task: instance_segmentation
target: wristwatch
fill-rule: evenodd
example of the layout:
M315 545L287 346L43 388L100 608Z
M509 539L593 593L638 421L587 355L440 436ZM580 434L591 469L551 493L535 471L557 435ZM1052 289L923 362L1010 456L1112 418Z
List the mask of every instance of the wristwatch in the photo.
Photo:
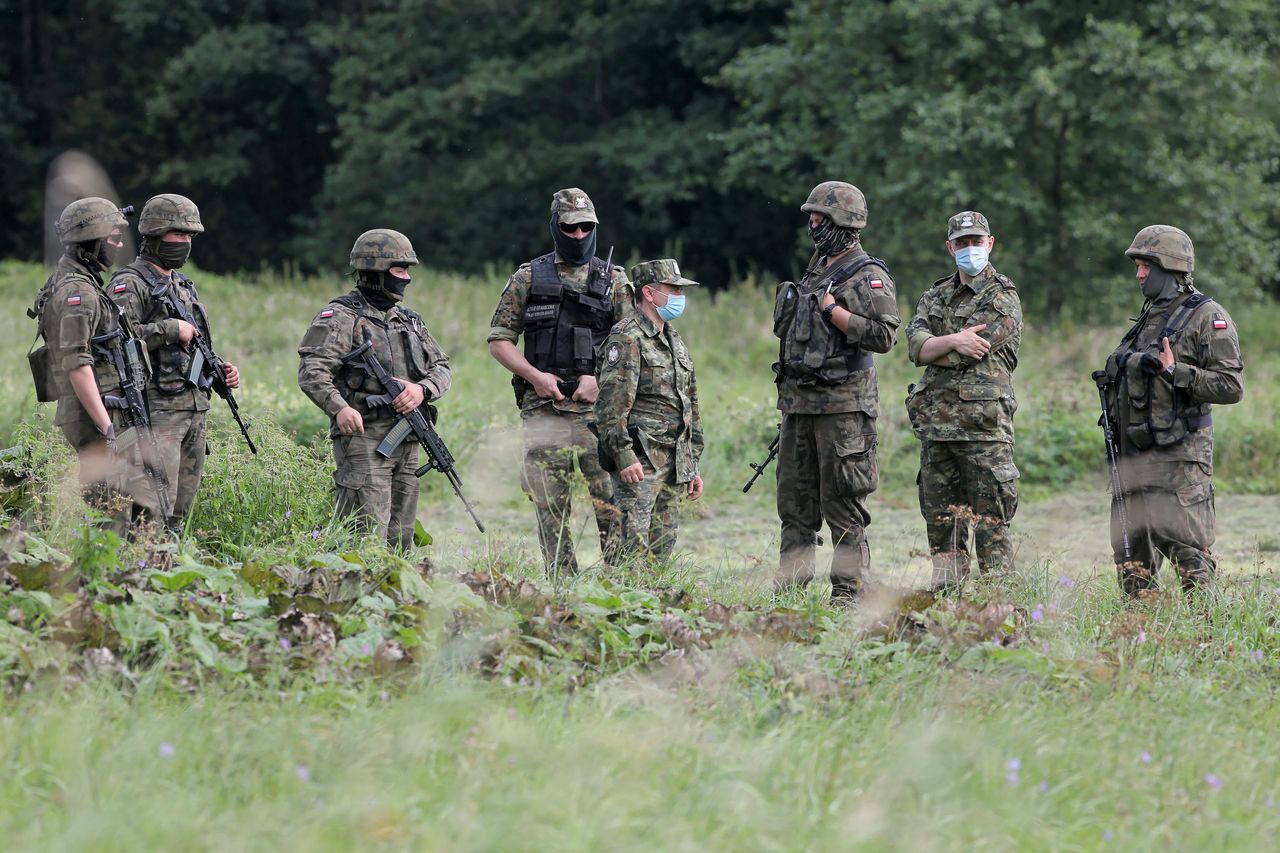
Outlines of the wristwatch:
M824 319L829 322L832 322L833 312L838 303L834 302L834 301L821 309L821 313Z

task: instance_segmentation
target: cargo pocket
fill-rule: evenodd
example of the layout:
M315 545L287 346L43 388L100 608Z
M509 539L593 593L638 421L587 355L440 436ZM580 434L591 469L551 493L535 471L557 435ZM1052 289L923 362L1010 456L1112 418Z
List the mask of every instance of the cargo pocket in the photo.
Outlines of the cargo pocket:
M995 516L1000 521L1006 523L1012 519L1016 513L1018 502L1017 481L1020 476L1020 472L1012 461L998 464L992 468L992 475L996 484L997 504Z
M907 396L905 400L905 405L912 429L917 438L927 438L924 431L927 421L925 407L926 403L925 398L924 387L922 383L911 383L907 389Z
M851 496L862 496L875 491L878 487L879 475L876 453L877 441L875 434L863 434L843 439L835 443L836 463L836 479L838 490L843 494Z
M1206 481L1179 488L1176 493L1177 500L1184 513L1181 518L1168 520L1172 527L1166 534L1169 539L1199 548L1208 548L1214 538L1215 527L1214 490L1211 482Z
M965 383L958 387L957 392L962 402L959 414L959 421L962 429L980 432L992 432L998 429L1000 409L1002 403L1003 393L1000 388L987 384Z

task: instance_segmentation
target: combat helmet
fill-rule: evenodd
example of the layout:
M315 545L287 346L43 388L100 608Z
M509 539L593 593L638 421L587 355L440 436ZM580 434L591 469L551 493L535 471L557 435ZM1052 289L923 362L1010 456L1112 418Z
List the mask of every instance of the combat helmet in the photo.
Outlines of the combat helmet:
M801 207L802 212L825 214L838 228L861 229L867 225L868 212L864 194L854 185L839 181L828 181L819 184L811 192L807 200Z
M1139 257L1152 259L1163 268L1172 272L1191 273L1194 269L1194 250L1192 241L1187 234L1178 228L1166 225L1152 225L1144 228L1137 233L1125 254L1131 258Z
M108 237L120 229L127 227L127 221L115 203L100 197L88 197L72 202L62 211L55 224L55 232L63 245L87 242Z
M389 229L373 229L365 232L356 239L350 254L350 263L353 269L360 271L375 271L384 272L393 267L415 265L419 263L417 256L408 238L400 232Z
M176 194L165 193L151 197L144 205L139 218L139 233L145 237L156 237L170 231L177 231L198 234L204 231L198 208L189 198Z

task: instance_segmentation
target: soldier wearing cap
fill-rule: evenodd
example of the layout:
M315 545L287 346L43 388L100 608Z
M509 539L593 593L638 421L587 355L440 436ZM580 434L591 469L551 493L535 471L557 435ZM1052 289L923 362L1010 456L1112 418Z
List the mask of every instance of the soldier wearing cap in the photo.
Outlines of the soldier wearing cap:
M420 487L415 472L419 464L419 444L409 439L385 457L377 449L401 415L425 406L427 416L434 421L435 411L428 404L444 395L452 384L449 358L427 329L421 315L401 305L411 279L409 268L419 262L407 236L391 229L373 229L358 236L349 255L357 285L352 291L333 300L315 316L300 345L299 385L306 395L331 418L338 516L354 515L360 528L375 528L391 547L407 551L412 545ZM404 385L402 392L387 405L370 399L386 394L379 381L360 363L347 364L342 358L363 343L366 332L371 335L373 351L389 373Z
M865 197L858 188L845 182L827 181L814 188L801 210L807 214L815 251L800 283L782 282L777 289L773 330L780 341L778 362L773 366L782 416L777 469L777 506L781 524L780 567L777 588L809 583L815 570L815 549L824 520L830 528L834 549L831 567L833 601L848 602L859 596L870 572L870 552L865 530L870 521L865 499L878 487L876 419L879 413L878 379L871 355L891 350L900 324L893 281L884 262L867 254L859 240L869 218Z
M1125 254L1135 263L1136 278L1145 301L1137 320L1094 378L1101 387L1118 445L1121 493L1112 497L1111 538L1120 586L1126 594L1137 595L1156 586L1156 574L1163 560L1169 558L1185 589L1211 584L1217 566L1210 549L1215 541L1216 519L1212 478L1212 404L1235 404L1243 398L1243 363L1234 321L1222 306L1193 286L1194 246L1185 231L1166 225L1151 225L1138 232Z
M491 355L513 374L512 383L523 423L524 443L522 486L535 507L541 549L548 572L575 574L578 566L569 529L572 482L576 466L587 481L603 549L613 520L612 480L601 466L591 425L592 406L598 397L595 352L611 328L631 307L630 285L621 266L609 267L595 255L598 220L591 199L579 188L559 189L553 196L549 222L554 251L522 265L509 279L493 316L487 340ZM523 336L523 349L516 347Z
M178 271L189 259L194 237L204 231L198 208L189 198L175 194L159 194L146 201L139 218L140 250L138 257L113 275L107 289L113 301L130 320L148 348L153 369L147 391L152 423L169 489L168 503L174 513L164 522L172 530L179 530L191 511L201 481L207 450L207 416L210 392L190 376L196 336L211 339L208 317L191 280ZM235 364L223 361L226 387L239 388L240 376ZM201 329L179 317L178 304L201 325Z
M106 199L94 197L71 202L58 218L54 228L65 250L27 315L38 319L38 332L46 343L30 356L39 401L58 403L54 421L78 456L81 491L87 503L108 516L115 532L123 537L132 518L141 516L155 501L148 499L144 478L113 452L117 424L104 402L103 395L120 395L120 377L103 350L92 341L122 329L127 339L137 337L127 317L122 316L105 293L102 273L115 263L115 252L124 245L120 238L127 222L116 204ZM108 345L122 346L124 342L117 340Z
M637 290L636 311L613 327L601 350L598 368L599 395L594 409L602 449L617 470L614 499L619 514L606 559L610 565L641 556L664 562L673 553L678 531L677 504L681 494L697 501L704 489L698 466L704 443L693 364L688 348L671 322L682 314L685 302L684 289L699 284L682 276L675 259L646 261L631 268L631 278Z
M1018 505L1017 480L1019 473L1013 461L1015 396L1011 377L1017 366L1023 319L1015 284L989 262L995 241L986 218L977 211L964 211L949 218L946 245L957 271L935 281L920 299L907 329L908 355L912 363L926 368L921 380L908 388L907 407L913 430L922 443L918 490L933 566L933 587L951 588L969 572L970 527L981 572L1010 568L1013 549L1008 527Z

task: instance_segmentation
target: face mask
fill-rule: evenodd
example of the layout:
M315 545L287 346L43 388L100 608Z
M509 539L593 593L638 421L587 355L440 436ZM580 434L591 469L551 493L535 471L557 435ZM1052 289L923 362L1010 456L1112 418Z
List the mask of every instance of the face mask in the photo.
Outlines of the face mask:
M984 246L967 246L956 251L955 260L957 267L960 271L970 276L977 276L988 266L989 252L988 248Z
M151 239L144 244L143 257L158 264L165 269L172 270L181 268L189 258L191 250L191 242L170 242L157 239Z
M554 214L550 222L550 228L556 250L564 261L571 265L578 266L586 264L595 256L597 229L593 229L585 238L574 239L563 233L560 228L557 218Z
M1160 301L1171 298L1178 292L1181 284L1179 276L1172 273L1153 263L1149 267L1147 278L1140 285L1142 293L1146 299L1153 301Z
M109 237L100 241L96 257L101 266L104 270L114 265L117 259L117 252L120 247L112 244Z
M383 275L383 284L386 291L398 301L402 301L407 286L411 283L411 278L401 278L386 271Z
M685 305L685 295L667 294L667 302L662 306L656 308L659 317L664 321L671 321L682 315Z
M396 279L387 272L361 271L358 278L357 285L361 293L369 303L379 310L387 311L403 299L404 286L399 286L397 291L391 289L390 281L394 280L398 282L403 281L407 287L408 281Z
M816 250L820 255L829 256L838 254L853 245L857 238L852 229L839 228L829 219L824 218L817 228L810 228L810 235L814 241Z

